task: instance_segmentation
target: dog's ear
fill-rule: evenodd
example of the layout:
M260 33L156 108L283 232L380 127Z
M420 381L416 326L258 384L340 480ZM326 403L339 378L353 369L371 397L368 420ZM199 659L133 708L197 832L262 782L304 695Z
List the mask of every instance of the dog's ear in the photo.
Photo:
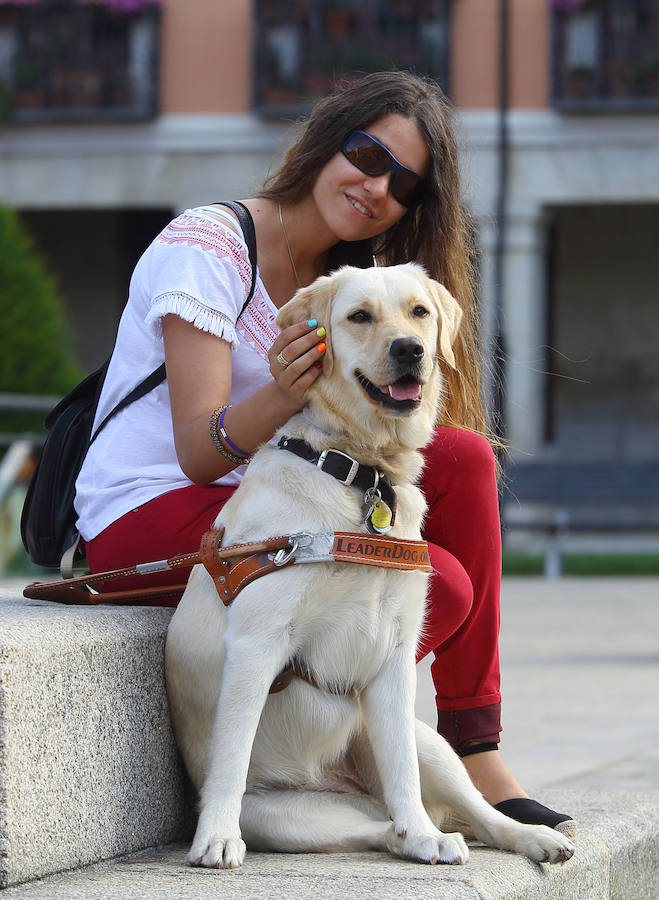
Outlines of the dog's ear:
M325 325L328 318L326 311L332 294L332 276L320 276L311 285L299 289L289 301L281 307L276 319L276 324L282 330L296 323L315 318L320 324Z
M438 309L440 319L439 340L439 351L441 355L452 368L456 368L455 358L452 348L458 333L462 316L462 310L459 304L442 284L431 279L427 279L427 287Z
M331 339L329 326L330 314L330 303L336 287L336 280L334 276L320 276L309 286L299 289L293 297L280 309L276 319L276 324L282 330L296 323L315 319L319 326L326 327L326 335L324 339L327 349L324 356L324 370L326 375L330 373L332 365Z

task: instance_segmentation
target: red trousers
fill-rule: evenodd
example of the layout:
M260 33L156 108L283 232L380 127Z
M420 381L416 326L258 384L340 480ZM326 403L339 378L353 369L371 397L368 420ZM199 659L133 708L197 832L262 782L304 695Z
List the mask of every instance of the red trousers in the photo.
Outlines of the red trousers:
M491 447L484 438L463 430L440 427L424 451L425 463L421 481L428 505L422 536L428 541L434 572L430 580L426 619L417 660L433 651L435 658L431 668L438 708L438 729L457 751L472 743L497 742L501 731L498 646L501 567L501 543L495 463ZM210 529L220 509L234 489L214 486L191 486L164 495L124 515L86 545L88 562L93 573L168 557L198 548L202 534ZM150 576L149 586L181 582L186 576L180 571ZM111 582L116 590L147 585L145 578Z

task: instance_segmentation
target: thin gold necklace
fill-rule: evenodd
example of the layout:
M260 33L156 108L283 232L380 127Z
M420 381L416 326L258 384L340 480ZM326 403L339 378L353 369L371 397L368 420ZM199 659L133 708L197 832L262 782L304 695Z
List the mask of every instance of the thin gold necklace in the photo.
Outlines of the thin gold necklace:
M279 219L292 269L298 290L302 286L300 281L294 261L289 241L283 219L281 204L278 204L279 215Z

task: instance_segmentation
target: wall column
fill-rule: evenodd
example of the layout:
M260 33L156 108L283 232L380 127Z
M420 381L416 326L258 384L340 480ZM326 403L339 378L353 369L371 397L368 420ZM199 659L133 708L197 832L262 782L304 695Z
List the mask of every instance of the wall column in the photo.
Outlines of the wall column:
M504 260L505 282L503 324L507 354L505 414L508 427L508 439L515 456L536 453L542 448L544 435L546 360L546 281L545 277L546 237L546 226L540 207L521 212L513 210L508 216L506 249Z
M512 210L507 217L504 262L504 289L502 324L506 353L504 414L507 440L515 457L524 459L528 453L536 453L542 448L544 437L545 396L544 392L546 356L545 237L545 224L540 206L524 210ZM488 401L492 396L492 366L493 340L496 332L495 287L495 263L496 230L491 218L480 221L479 239L481 252L481 304L482 338L485 363L484 384Z

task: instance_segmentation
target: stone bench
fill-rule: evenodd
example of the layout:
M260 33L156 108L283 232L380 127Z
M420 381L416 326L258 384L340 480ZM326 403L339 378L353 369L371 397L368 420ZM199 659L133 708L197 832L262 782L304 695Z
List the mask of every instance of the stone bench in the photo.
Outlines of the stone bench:
M380 853L288 854L249 853L243 868L232 872L190 868L185 863L186 846L170 846L10 888L0 894L3 900L176 900L306 900L313 898L332 900L530 900L653 900L659 896L659 794L578 794L552 790L544 798L560 806L569 806L579 820L576 856L564 865L537 864L517 855L472 845L470 861L464 866L427 866L395 859Z
M139 607L75 607L21 598L18 589L13 597L0 596L0 887L189 837L192 823L190 795L170 727L164 680L164 640L172 609Z

